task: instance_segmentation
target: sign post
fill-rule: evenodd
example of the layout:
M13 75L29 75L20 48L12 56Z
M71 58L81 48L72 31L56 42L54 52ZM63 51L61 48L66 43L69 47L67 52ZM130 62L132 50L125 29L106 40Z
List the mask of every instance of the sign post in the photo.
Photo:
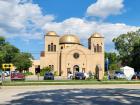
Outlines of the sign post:
M110 59L106 58L106 66L108 78L108 80L110 80L110 76L109 69L109 60Z

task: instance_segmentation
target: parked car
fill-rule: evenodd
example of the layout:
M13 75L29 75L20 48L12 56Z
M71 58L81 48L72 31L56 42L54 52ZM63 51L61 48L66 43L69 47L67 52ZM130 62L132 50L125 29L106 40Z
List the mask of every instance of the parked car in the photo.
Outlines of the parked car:
M6 77L10 76L10 71L4 71L4 73Z
M11 80L25 80L25 75L23 73L15 72L11 72Z
M46 72L44 76L44 80L54 80L54 74L51 72Z
M140 80L140 73L139 72L135 72L135 73L132 78L132 80L134 79L138 80L136 79Z
M85 80L86 77L85 77L84 73L80 72L76 72L75 75L75 79L80 80Z
M70 79L73 79L73 74L72 73L67 75L69 76L66 78Z
M115 79L122 79L126 78L124 73L121 71L115 71L114 78Z
M0 70L0 79L2 76L2 70Z

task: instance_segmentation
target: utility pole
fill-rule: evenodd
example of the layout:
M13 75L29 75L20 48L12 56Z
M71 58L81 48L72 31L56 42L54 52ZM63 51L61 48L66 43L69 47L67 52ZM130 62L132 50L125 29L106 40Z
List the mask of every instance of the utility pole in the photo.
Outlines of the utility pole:
M108 80L110 80L110 76L109 69L109 60L110 59L106 58L106 66L107 70Z

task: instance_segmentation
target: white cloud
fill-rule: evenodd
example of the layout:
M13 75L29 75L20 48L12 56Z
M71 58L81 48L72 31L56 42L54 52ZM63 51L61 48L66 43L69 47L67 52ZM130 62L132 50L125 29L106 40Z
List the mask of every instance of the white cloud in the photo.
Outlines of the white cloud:
M16 36L25 37L29 39L30 38L38 38L42 35L39 35L42 30L41 26L42 27L44 26L45 22L50 22L54 20L54 16L52 15L43 15L40 7L36 4L32 4L31 0L0 0L0 32L2 36L11 37Z
M121 34L126 33L130 31L134 31L138 29L139 27L140 29L140 27L132 26L127 25L122 23L118 23L114 24L110 23L102 23L94 21L88 21L83 19L77 18L70 18L63 21L64 22L52 23L46 23L45 27L44 25L44 29L45 31L49 31L53 30L57 32L57 33L61 35L64 34L69 33L77 35L82 39L86 38L86 39L90 37L90 35L94 33L94 32L98 32L102 34L105 37L106 43L111 43L112 39L115 37L119 36Z
M69 18L61 22L55 22L55 19L53 15L43 15L41 8L36 4L32 4L32 0L0 0L0 31L1 35L8 37L22 37L27 40L30 39L39 39L43 37L43 32L52 31L52 30L57 32L57 33L61 35L64 34L69 33L77 35L82 39L86 38L86 39L94 32L98 32L102 34L105 38L106 39L106 43L111 43L112 39L123 33L125 33L129 31L134 31L138 29L140 27L132 26L127 25L123 23L117 23L115 24L102 22L92 21L87 20L83 18ZM123 4L122 3L123 0L105 0L103 1L109 1L107 9L105 9L106 5L106 2L104 2L104 6L103 4L100 6L103 6L101 9L104 7L105 13L106 14L102 16L108 16L109 14L113 14L113 11L115 14L119 13L123 6ZM94 5L96 5L103 0L102 0L98 0L96 4ZM116 4L114 5L112 7L112 4ZM117 9L112 9L113 7ZM115 1L114 2L114 3L111 2ZM122 6L120 6L118 5L122 5Z
M116 15L121 13L124 6L123 4L123 0L97 0L97 2L93 4L90 5L87 9L87 15L90 16L94 16L102 18L105 18L109 16L110 15Z

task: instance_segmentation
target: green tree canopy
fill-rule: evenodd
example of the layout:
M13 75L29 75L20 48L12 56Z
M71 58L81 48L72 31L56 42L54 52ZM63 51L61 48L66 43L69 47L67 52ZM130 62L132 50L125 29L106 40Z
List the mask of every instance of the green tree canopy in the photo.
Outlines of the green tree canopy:
M0 47L6 43L5 40L5 38L0 36Z
M131 66L135 68L135 71L140 71L140 40L139 43L137 43L135 44L133 49L131 53L132 58L131 61Z
M2 66L1 65L4 63L12 63L13 58L17 55L16 54L20 52L19 49L12 45L11 45L7 42L6 42L4 37L0 37L0 69Z
M105 52L105 59L108 58L109 60L109 69L112 70L117 70L118 68L119 63L118 65L119 62L118 55L114 52Z
M17 70L21 71L26 70L28 70L30 66L31 68L32 64L31 58L32 59L33 59L32 55L29 53L20 53L18 54L17 54L13 60L14 65L15 65Z
M122 34L116 38L113 39L113 41L115 44L115 49L119 52L119 56L122 63L122 65L126 65L130 66L135 67L135 66L134 62L131 62L135 60L132 55L135 55L136 51L137 53L136 49L138 50L140 46L139 44L140 40L140 28L138 31L134 32L129 32L126 34ZM138 61L138 59L134 61L138 63L140 60L140 58ZM137 47L137 48L135 47L136 45ZM138 54L137 56L139 56Z
M31 54L29 53L21 53L20 50L6 41L5 38L0 36L0 68L2 68L2 64L5 63L13 63L16 68L20 70L26 70L30 67L32 66L31 58L33 58Z

